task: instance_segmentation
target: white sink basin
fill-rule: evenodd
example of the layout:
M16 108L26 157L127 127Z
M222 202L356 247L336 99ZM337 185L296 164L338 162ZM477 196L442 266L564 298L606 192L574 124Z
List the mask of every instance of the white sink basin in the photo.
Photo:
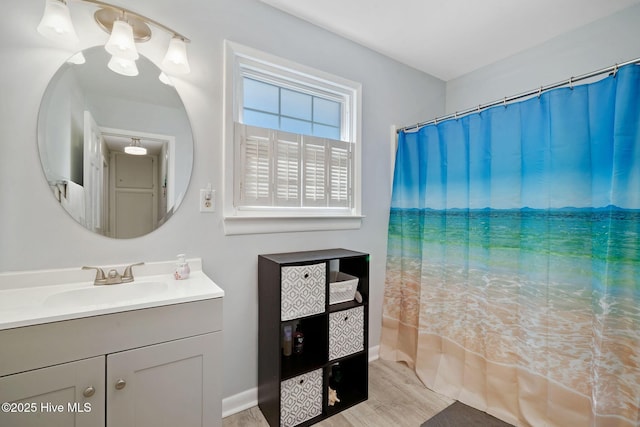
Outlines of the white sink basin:
M76 289L65 291L48 296L44 301L42 305L53 307L67 307L86 306L118 303L127 302L134 300L144 299L167 292L168 288L168 284L164 282L137 282L121 284L92 286L87 288Z

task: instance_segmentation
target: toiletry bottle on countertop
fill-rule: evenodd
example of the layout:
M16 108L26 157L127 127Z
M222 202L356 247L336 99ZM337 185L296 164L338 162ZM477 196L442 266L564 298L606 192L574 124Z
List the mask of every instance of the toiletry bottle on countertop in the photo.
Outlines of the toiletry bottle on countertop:
M188 263L187 263L185 254L180 254L176 257L178 258L175 271L174 276L176 280L180 280L187 279L190 273L190 268Z
M304 341L304 335L300 330L300 325L298 324L296 328L296 332L293 335L293 350L294 354L301 354L303 353Z

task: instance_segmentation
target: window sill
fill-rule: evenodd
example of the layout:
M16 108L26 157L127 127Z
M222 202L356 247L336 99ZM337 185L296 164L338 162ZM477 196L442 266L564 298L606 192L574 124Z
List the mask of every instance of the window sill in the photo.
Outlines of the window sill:
M359 229L364 216L271 216L264 217L248 216L230 216L224 218L224 227L225 235L259 234L292 232L319 231Z

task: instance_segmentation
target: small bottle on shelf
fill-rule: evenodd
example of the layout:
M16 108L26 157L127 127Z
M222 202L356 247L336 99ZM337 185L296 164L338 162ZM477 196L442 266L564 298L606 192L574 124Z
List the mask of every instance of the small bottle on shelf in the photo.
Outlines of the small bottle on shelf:
M331 366L329 377L329 384L334 390L338 390L341 386L343 375L342 369L339 363L336 363Z
M304 335L300 330L300 324L298 324L295 332L293 335L293 352L298 355L303 353L304 343Z
M288 325L284 327L283 348L283 352L284 356L291 356L292 352L292 326Z

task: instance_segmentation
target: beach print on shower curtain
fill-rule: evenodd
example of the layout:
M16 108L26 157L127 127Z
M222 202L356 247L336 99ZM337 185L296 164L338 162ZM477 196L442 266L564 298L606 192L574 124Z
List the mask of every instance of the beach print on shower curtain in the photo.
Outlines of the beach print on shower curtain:
M520 426L639 426L640 418L640 66L630 65L595 83L553 90L518 103L497 107L399 135L388 235L388 251L381 346L382 358L407 361L430 388Z

